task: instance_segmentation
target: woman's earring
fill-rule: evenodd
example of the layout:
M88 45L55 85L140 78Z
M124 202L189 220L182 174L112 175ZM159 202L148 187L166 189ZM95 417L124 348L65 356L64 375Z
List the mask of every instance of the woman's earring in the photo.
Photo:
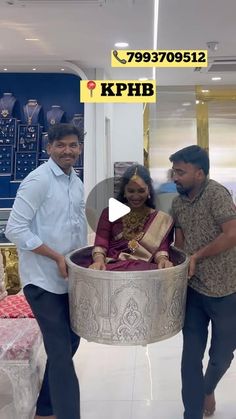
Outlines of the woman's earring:
M149 193L148 195L148 199L152 198L151 197Z

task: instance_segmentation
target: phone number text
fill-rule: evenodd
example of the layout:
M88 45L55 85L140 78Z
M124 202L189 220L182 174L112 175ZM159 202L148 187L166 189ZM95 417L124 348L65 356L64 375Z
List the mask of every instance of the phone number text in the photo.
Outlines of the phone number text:
M113 50L111 56L111 63L113 67L197 67L205 67L209 64L207 64L208 55L207 57L208 50Z

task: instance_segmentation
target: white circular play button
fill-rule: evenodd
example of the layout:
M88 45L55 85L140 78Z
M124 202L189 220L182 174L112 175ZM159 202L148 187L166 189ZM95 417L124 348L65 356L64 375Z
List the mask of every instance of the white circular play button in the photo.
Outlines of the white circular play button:
M114 186L117 182L117 179L113 177L104 180L100 182L92 189L87 198L86 203L86 215L88 223L94 232L96 230L98 221L102 212L106 208L108 208L109 220L111 222L113 222L130 212L130 208L116 199L116 194L114 197Z
M109 221L112 222L113 222L122 217L130 212L130 207L120 202L114 198L109 198L109 208L108 212L109 216Z

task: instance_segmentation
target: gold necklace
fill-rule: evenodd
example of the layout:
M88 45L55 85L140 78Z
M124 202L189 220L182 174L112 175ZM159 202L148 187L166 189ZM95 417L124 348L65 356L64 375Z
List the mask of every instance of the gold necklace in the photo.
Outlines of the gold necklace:
M138 241L141 240L144 234L143 228L148 218L150 213L150 209L149 207L145 207L142 211L138 212L132 211L124 216L122 219L123 227L123 238L128 241L128 246L129 250L134 254L139 245Z
M36 106L34 108L32 113L30 115L29 112L29 108L35 105L32 104L32 105L27 104L29 105L26 105L25 109L26 109L27 120L29 125L33 124L32 123L33 116L37 109L38 109L39 105L37 103Z

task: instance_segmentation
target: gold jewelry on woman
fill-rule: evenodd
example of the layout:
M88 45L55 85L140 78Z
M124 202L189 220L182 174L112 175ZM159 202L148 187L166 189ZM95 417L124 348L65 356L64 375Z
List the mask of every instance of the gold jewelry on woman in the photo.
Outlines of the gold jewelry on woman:
M134 174L131 178L132 181L136 181L138 177L137 171L138 173L138 167L136 167Z
M105 256L104 253L100 252L94 252L93 255L93 259L95 262L96 256L103 256L104 261L105 260Z
M169 255L167 251L158 251L155 256L154 259L156 263L159 263L161 259L164 259L169 260Z
M101 255L104 257L104 261L106 258L106 251L103 247L99 246L95 246L92 251L92 257L94 261L94 258L98 255L102 256Z
M128 246L129 250L133 253L135 253L135 252L139 246L139 240L141 240L144 234L144 226L149 216L150 212L150 208L148 207L143 207L145 208L141 211L132 211L124 216L123 218L122 216L123 232L123 238L128 241Z
M141 235L138 235L133 239L129 241L128 242L128 247L132 254L134 254L137 249L138 249L139 245L139 240L141 240L144 234L144 232L143 232L141 233L139 234Z

